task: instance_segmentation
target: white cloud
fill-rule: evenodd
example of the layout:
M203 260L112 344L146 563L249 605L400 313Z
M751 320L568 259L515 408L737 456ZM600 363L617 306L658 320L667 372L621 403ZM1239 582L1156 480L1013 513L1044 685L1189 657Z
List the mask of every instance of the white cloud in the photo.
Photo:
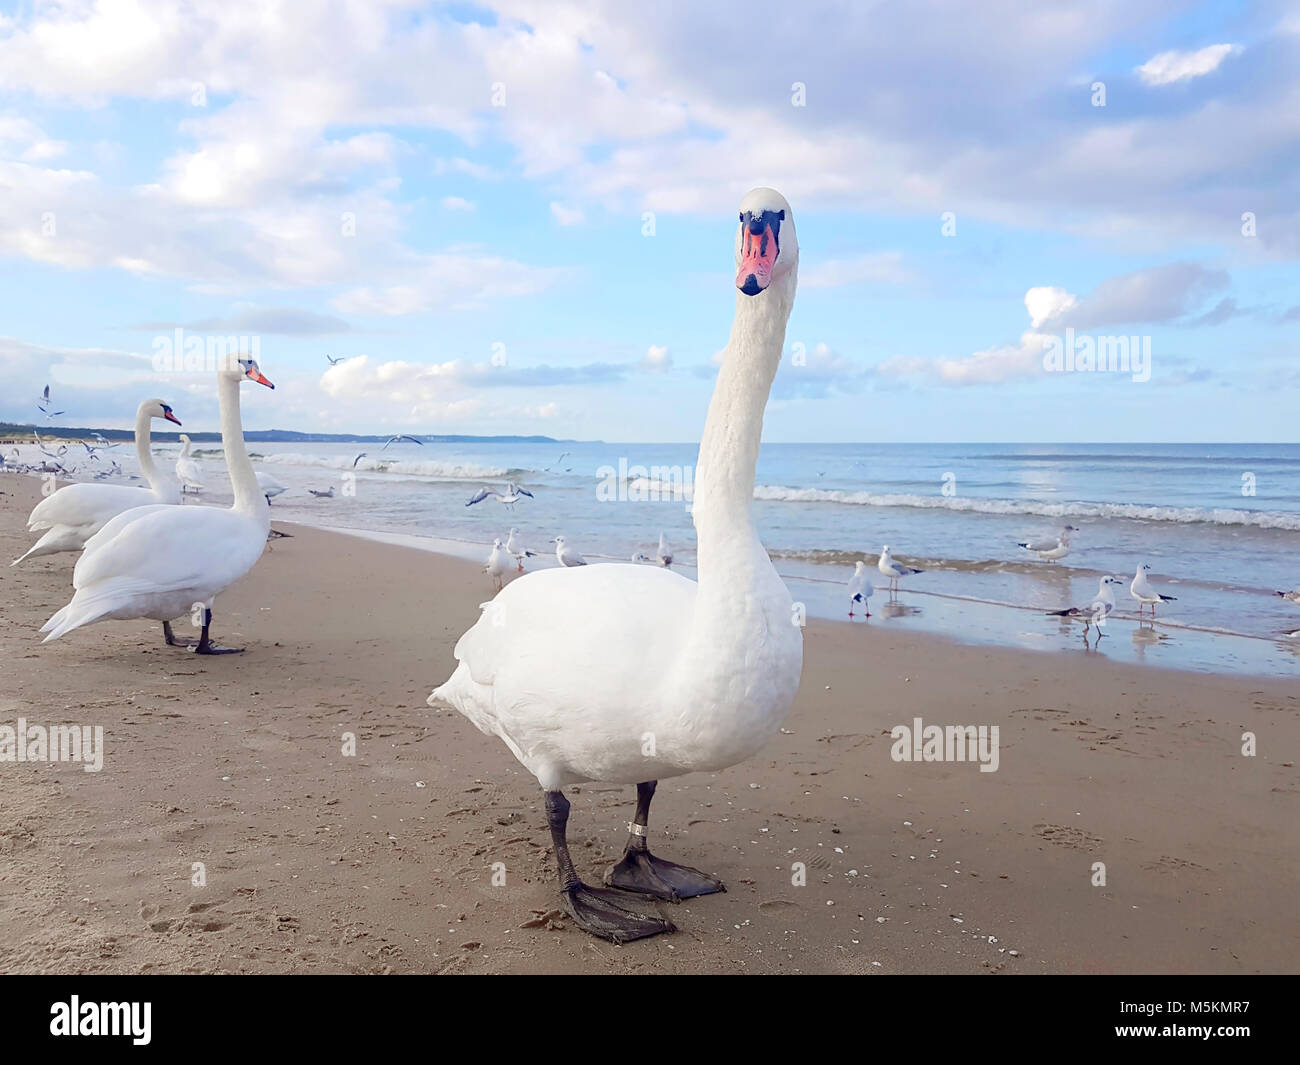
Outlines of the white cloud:
M1216 70L1228 56L1242 51L1239 45L1225 43L1208 46L1196 51L1168 51L1157 54L1136 69L1141 80L1148 85L1157 86L1166 85L1206 75Z
M582 224L585 220L585 215L581 209L568 206L559 202L553 201L549 204L551 213L560 226L570 226Z
M474 212L476 209L476 203L457 196L446 196L440 201L443 208L447 210L461 212Z
M1031 288L1025 293L1024 302L1031 319L1031 326L1035 328L1071 309L1077 305L1077 297L1058 287L1044 286Z

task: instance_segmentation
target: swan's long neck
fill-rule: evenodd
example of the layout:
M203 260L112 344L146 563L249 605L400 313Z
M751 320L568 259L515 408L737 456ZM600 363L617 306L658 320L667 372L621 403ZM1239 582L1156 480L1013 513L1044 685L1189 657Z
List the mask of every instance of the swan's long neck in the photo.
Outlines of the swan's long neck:
M699 580L704 583L713 565L737 546L735 538L754 535L751 508L764 411L783 350L787 320L793 301L793 276L785 283L775 282L758 297L737 293L736 314L703 431L697 464L693 514L698 538Z
M222 373L218 379L218 393L223 451L234 494L234 510L269 517L269 506L257 483L254 469L248 456L244 440L240 410L240 376Z
M152 417L143 406L138 412L134 433L137 458L142 474L153 490L157 491L166 487L167 483L155 466L151 448L151 427Z
M184 459L189 458L191 453L191 441L188 437L184 439L182 451L181 450L180 458Z

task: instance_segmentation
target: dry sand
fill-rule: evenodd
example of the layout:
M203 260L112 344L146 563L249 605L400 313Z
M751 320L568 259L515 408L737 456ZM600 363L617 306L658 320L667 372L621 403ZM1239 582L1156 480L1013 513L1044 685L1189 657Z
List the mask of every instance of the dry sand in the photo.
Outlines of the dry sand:
M863 624L809 623L802 690L783 733L749 764L662 783L652 811L652 848L723 877L729 893L662 908L679 932L619 948L579 933L559 911L538 787L500 743L424 699L452 670L451 647L489 595L488 578L464 561L288 525L253 572L217 601L214 636L249 649L241 656L203 659L163 645L157 623L119 622L93 626L41 647L37 629L70 595L71 553L0 570L0 721L104 726L105 767L0 763L0 964L4 972L1225 972L1296 972L1300 705L1295 683L1117 665L1098 655L990 650ZM920 715L927 723L999 725L1001 768L892 762L889 729ZM571 837L580 871L592 882L621 851L633 790L591 785L572 789ZM29 542L22 520L37 497L34 480L0 478L0 560L16 557ZM1258 734L1258 756L1241 755L1242 732ZM205 863L206 887L191 886L193 862ZM344 732L357 734L356 756L341 755ZM1105 862L1107 886L1093 886L1093 862ZM791 884L795 862L807 865L807 886ZM493 886L493 863L505 863L505 886Z

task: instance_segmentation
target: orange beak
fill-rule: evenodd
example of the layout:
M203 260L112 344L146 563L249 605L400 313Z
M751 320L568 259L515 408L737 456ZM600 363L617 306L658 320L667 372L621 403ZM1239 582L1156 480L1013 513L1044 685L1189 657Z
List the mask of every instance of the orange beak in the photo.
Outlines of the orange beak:
M760 227L754 223L744 224L741 240L741 260L736 280L737 288L748 295L756 295L769 285L772 271L778 252L778 243L770 225L765 224Z
M170 409L164 411L164 418L178 425L182 425L182 423L174 414Z
M259 370L251 368L246 372L246 376L251 380L272 389L275 388L274 384L268 379Z

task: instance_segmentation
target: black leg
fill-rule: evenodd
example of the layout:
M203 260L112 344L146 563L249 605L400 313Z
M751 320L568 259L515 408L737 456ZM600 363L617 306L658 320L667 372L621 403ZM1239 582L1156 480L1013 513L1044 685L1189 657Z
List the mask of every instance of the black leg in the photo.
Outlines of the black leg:
M605 873L605 883L622 890L644 894L674 902L687 898L725 891L725 885L719 880L698 870L656 858L649 851L646 836L650 805L658 782L650 781L637 785L637 804L635 818L629 825L629 836L622 859Z
M195 647L197 642L187 638L178 638L174 636L171 626L169 621L164 621L163 626L165 641L168 646L175 646L191 648Z
M586 932L619 944L675 930L675 925L657 916L634 912L623 905L626 899L616 893L586 886L576 874L568 848L566 834L570 803L559 790L545 792L545 807L556 857L561 891L565 907L576 924Z
M200 638L194 649L194 653L208 655L229 654L242 653L243 649L225 647L212 643L209 636L209 630L212 619L212 613L209 608L205 608L203 625Z

